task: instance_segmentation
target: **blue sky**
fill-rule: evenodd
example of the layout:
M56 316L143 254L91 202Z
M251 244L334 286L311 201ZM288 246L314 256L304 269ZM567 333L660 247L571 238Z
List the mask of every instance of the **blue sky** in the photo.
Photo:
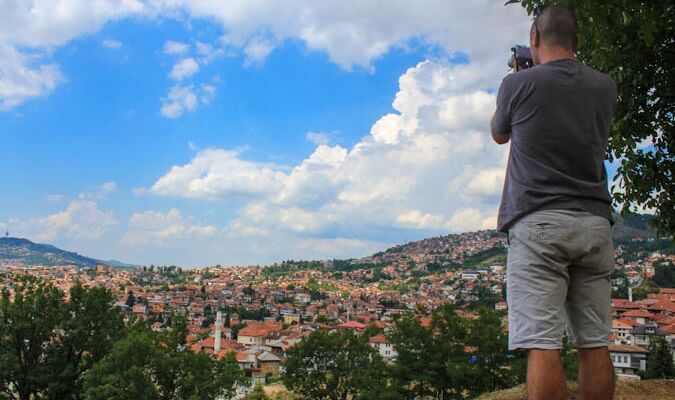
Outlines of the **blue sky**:
M61 18L52 17L54 3L37 1L4 6L0 26L0 125L2 149L0 226L13 234L104 259L114 258L138 264L223 265L266 263L291 258L361 257L396 243L452 232L494 227L507 149L489 144L486 127L494 102L494 91L504 74L509 45L526 40L529 19L521 8L484 1L453 8L438 0L414 9L406 2L383 5L367 1L346 11L342 2L290 2L287 10L274 10L274 3L233 2L228 9L198 2L152 2L130 1L91 11L85 2L61 3ZM483 36L469 34L472 26L487 26Z

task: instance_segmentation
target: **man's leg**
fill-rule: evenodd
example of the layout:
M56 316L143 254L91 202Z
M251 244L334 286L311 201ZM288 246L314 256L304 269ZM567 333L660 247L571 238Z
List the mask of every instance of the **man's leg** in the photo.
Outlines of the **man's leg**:
M528 400L563 400L567 399L567 389L565 376L560 354L560 350L530 349L528 353L527 384ZM595 397L587 397L590 399Z
M579 391L583 400L612 400L614 391L614 371L607 347L598 347L594 348L578 348L579 360L579 372L578 377Z

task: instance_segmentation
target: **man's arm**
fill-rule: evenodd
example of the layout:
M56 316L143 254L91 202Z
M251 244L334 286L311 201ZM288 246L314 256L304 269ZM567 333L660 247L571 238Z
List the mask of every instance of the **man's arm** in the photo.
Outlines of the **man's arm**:
M505 144L510 140L511 130L511 111L510 107L511 99L511 93L507 86L507 79L505 78L500 86L497 96L496 105L496 110L492 117L490 124L491 135L494 141L498 144Z
M490 125L491 127L491 135L493 139L497 144L501 145L506 143L509 142L510 138L510 132L507 134L500 133L496 131L495 132L494 114Z

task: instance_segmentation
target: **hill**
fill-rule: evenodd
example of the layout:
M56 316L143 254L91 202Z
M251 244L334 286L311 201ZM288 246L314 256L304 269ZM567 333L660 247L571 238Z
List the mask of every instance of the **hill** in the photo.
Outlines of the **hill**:
M38 265L45 266L74 265L81 267L92 268L101 263L108 264L99 260L83 256L76 253L63 250L51 245L35 243L23 238L2 237L0 240L0 265L7 264L26 266L34 266Z
M668 400L673 399L673 393L675 393L675 381L671 380L644 380L640 381L617 381L615 391L615 400ZM513 388L483 395L476 400L527 400L526 389L523 384ZM576 383L568 383L570 391L568 399L570 400L579 398Z

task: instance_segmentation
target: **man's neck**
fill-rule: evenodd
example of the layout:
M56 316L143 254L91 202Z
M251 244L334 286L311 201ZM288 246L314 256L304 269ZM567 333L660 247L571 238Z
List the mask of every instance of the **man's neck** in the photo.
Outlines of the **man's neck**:
M574 52L568 49L557 47L550 47L548 48L541 48L539 56L539 63L542 64L554 61L565 59L575 59Z

